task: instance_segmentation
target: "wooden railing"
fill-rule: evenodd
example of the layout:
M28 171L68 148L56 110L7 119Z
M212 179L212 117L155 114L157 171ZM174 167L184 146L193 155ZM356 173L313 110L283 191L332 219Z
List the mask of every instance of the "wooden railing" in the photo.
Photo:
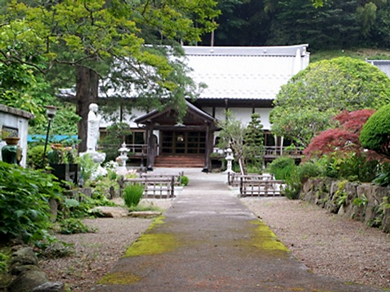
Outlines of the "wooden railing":
M126 144L126 148L130 149L129 150L129 153L132 153L136 155L145 155L146 157L147 151L147 145L145 144ZM119 146L112 144L113 145L109 145L99 146L98 150L104 151L106 149L113 149L117 148L117 150L119 150L119 148L122 146L117 147ZM119 151L118 151L118 155L119 155Z
M141 178L145 178L149 180L156 179L172 179L173 177L173 182L175 186L181 186L181 179L184 174L184 172L179 172L179 174L177 175L171 175L157 174L141 173L140 176Z
M175 176L168 176L164 177L144 177L129 179L124 179L122 176L118 181L120 188L120 196L123 196L123 190L127 184L140 184L144 186L143 198L150 198L161 199L172 198L176 195L174 195L175 180Z
M136 154L146 155L147 153L147 145L145 144L126 144L126 149L127 147L130 151L131 152Z
M282 192L281 194L282 189L283 181L277 180L252 180L252 181L241 179L240 184L240 196L242 197L253 196L262 196L266 197L273 196L282 196Z
M282 147L278 146L264 146L263 149L263 156L271 156L271 157L284 155L293 156L299 156L303 155L303 150L297 149L291 149L291 147L285 146ZM126 146L130 151L130 153L134 153L137 157L141 155L146 156L147 154L147 144L126 144ZM214 148L214 153L219 153L219 157L224 158L226 155L218 148ZM104 148L102 148L98 150L104 150ZM105 147L110 147L109 145Z
M286 155L289 156L299 156L303 155L303 150L297 149L291 149L290 147L270 146L264 146L263 149L263 156L273 156L271 157L278 156Z
M263 157L276 157L284 155L289 156L295 157L299 157L303 155L303 150L299 149L291 149L291 147L285 146L282 147L278 146L263 146ZM218 153L213 155L223 158L226 156L221 149L217 148L214 148L214 153Z
M228 175L228 183L233 187L239 187L240 197L255 196L282 196L282 190L284 181L280 180L275 180L272 176L266 175L242 175L233 173Z
M228 184L233 187L239 187L240 185L241 178L257 180L272 180L274 179L272 175L267 175L269 174L264 175L254 174L243 175L238 173L228 173Z

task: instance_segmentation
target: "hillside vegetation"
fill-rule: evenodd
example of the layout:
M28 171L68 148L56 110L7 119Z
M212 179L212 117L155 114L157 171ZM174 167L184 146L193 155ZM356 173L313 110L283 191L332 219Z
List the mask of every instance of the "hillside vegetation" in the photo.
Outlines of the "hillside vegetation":
M368 59L373 60L390 60L390 50L380 49L357 48L359 49L351 49L345 50L341 49L333 50L322 50L324 51L319 50L311 52L310 53L310 63L320 61L326 59L330 59L340 57L349 57L364 60ZM310 51L310 46L308 50Z

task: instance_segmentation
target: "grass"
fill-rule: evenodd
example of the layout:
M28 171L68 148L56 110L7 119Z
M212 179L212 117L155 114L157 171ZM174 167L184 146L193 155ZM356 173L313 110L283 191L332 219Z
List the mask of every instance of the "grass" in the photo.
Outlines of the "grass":
M160 208L151 204L147 205L139 204L140 205L130 207L129 210L133 212L136 211L155 211L162 212L164 211Z
M2 259L1 263L0 276L0 291L9 285L13 278L9 273L8 275L8 258L10 258L12 253L12 251L11 247L1 245L0 248L0 252L2 255L1 259Z
M117 284L121 285L132 284L137 282L141 280L142 279L138 276L128 272L114 272L116 273L111 273L107 274L101 278L98 282L98 284Z
M345 57L349 57L358 59L363 60L367 59L376 60L390 60L390 50L381 49L361 48L351 49L345 50L341 49L325 51L315 51L310 54L310 62L313 63L322 60L326 59L330 59L344 56Z

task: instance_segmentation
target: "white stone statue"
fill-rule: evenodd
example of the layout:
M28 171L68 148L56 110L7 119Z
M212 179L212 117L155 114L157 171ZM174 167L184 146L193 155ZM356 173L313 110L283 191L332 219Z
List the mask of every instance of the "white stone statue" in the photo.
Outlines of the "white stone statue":
M94 103L91 103L89 107L88 119L87 138L87 152L96 152L97 142L99 138L99 133L100 117L97 113L98 109L98 105Z

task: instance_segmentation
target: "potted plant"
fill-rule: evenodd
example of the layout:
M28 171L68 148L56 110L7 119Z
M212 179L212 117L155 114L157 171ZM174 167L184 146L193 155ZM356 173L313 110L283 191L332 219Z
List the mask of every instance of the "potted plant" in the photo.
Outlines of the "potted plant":
M50 166L52 169L52 173L60 180L69 181L77 184L78 182L79 168L77 163L75 163L75 150L71 147L65 147L61 144L52 144L51 149L48 153L48 159Z
M22 158L22 149L18 144L20 138L11 134L7 131L3 130L1 132L1 140L5 141L6 145L2 147L1 152L3 161L12 164L19 164Z

